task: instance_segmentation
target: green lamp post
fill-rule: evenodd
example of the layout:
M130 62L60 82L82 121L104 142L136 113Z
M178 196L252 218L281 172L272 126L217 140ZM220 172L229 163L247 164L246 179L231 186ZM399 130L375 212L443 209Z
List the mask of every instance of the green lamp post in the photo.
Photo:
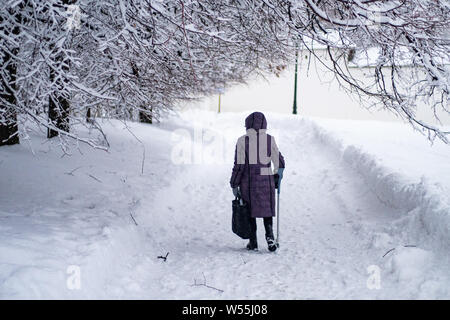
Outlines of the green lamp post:
M297 114L297 80L298 62L298 49L296 46L296 54L295 67L295 71L294 88L294 92L293 109L293 114Z

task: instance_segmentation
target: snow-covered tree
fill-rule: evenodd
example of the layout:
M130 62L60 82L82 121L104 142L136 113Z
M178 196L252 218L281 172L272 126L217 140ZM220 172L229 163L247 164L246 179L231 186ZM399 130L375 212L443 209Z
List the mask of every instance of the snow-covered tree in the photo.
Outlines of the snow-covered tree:
M301 36L300 41L306 49L314 53L313 43L327 46L328 62L316 55L327 67L335 73L337 80L343 83L343 87L360 94L362 98L370 97L386 108L407 121L416 128L429 135L430 140L436 137L448 143L449 132L443 132L437 127L426 123L416 116L417 102L422 99L434 113L435 117L439 121L439 114L449 114L448 106L450 83L450 18L450 3L444 0L305 0L303 1L278 1L271 3L280 13L280 18L288 16L291 30L297 30ZM356 51L367 59L373 59L373 49L377 49L373 74L369 81L362 81L353 77L347 66L348 54Z
M343 84L343 88L372 99L434 137L447 141L448 134L416 117L415 111L417 99L424 99L438 117L439 112L448 113L449 67L449 4L443 0L291 0L223 0L167 0L48 0L0 0L2 7L0 18L1 81L0 94L0 143L18 143L17 121L22 122L20 134L26 135L26 123L31 120L48 130L49 138L58 135L63 148L67 149L69 141L84 142L96 148L108 148L107 140L95 118L99 116L123 119L157 119L161 113L171 109L176 101L192 99L213 93L216 89L243 82L253 73L279 72L290 62L300 45L315 54L314 44L326 46L329 58L319 60L336 74L336 80ZM347 67L349 53L367 54L374 48L379 50L373 75L368 82L355 79ZM81 137L75 128L80 125L96 129L101 133L97 138ZM406 62L414 68L402 68Z

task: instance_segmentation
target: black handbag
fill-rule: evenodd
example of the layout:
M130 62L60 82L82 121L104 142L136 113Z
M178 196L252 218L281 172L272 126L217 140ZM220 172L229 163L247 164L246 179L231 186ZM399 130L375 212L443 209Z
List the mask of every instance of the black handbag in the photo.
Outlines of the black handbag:
M249 239L251 235L250 218L251 220L250 205L244 201L240 197L236 197L232 202L232 230L235 234L244 239Z
M252 234L251 227L251 207L250 198L248 203L243 200L239 192L236 198L232 202L232 231L237 235L243 239L250 239ZM248 166L248 193L251 198L250 187L251 183L250 174L250 166L247 156L246 159L246 163Z

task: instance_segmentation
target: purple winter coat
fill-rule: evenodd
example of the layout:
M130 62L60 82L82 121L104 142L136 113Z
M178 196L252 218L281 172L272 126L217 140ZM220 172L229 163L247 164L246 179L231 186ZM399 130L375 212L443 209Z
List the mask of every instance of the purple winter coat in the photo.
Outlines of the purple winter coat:
M285 168L285 161L278 149L274 139L271 135L266 134L267 122L263 113L259 112L254 112L247 117L245 121L245 126L247 130L247 134L239 138L236 146L234 164L230 184L232 188L240 187L243 200L250 203L252 217L270 217L275 216L275 190L274 177L273 173L277 172L278 168ZM271 169L271 163L274 163L274 170Z

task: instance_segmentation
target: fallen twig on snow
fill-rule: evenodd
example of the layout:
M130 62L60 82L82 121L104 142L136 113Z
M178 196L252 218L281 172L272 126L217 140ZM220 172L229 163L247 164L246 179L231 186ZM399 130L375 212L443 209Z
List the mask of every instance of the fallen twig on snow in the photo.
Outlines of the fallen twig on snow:
M197 281L198 280L194 279L194 284L191 286L204 286L208 288L216 290L222 293L225 291L220 289L219 289L215 287L207 285L206 282L206 278L203 272L202 273L204 279L203 283L197 283Z
M164 256L160 256L156 257L159 259L163 259L165 263L166 259L167 261L167 255L168 257L169 253L168 251L167 254Z
M141 173L143 176L144 172L145 156L145 146L143 142L133 133L125 122L124 121L125 126L128 131L141 145L143 149L143 152L141 166Z
M90 174L88 174L88 176L97 181L100 183L101 183L103 182L94 176Z
M136 226L138 226L138 224L132 214L132 212L130 212L130 215Z
M383 258L389 253L395 250L395 248L393 248L389 250L383 255Z
M77 170L81 168L81 167L82 166L78 167L69 172L65 172L65 174L73 176L75 175L73 173Z

